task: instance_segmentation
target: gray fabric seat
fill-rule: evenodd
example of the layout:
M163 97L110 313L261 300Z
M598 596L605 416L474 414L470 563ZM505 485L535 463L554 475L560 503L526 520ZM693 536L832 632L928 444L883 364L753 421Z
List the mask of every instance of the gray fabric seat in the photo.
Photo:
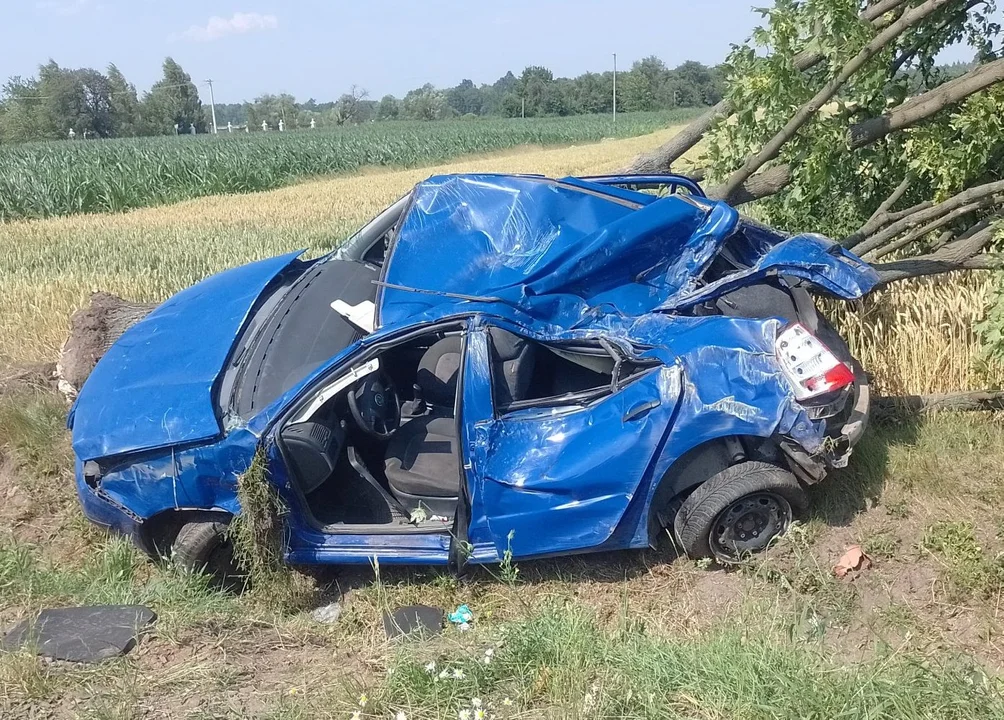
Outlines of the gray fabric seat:
M455 420L451 417L427 415L412 419L395 432L388 446L385 464L385 471L391 490L397 495L424 497L458 497L460 480L458 447Z
M462 338L457 334L439 340L426 350L421 359L417 370L416 381L422 392L422 398L435 409L442 413L447 412L452 413L455 403L457 383L460 367L462 347Z
M459 496L460 480L460 453L455 420L453 416L462 347L460 336L451 336L437 342L427 350L419 364L418 382L424 397L432 407L430 414L412 419L396 431L388 444L385 459L385 472L391 492L406 505L425 498L454 499ZM508 332L494 328L489 331L492 342L497 403L505 405L522 397L529 385L533 369L533 347L531 343Z

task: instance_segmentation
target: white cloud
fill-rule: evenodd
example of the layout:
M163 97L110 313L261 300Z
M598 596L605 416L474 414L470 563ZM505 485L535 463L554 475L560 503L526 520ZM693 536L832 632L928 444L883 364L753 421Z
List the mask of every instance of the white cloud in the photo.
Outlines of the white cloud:
M72 16L88 10L101 10L103 6L90 0L38 0L34 6L39 10L48 13L61 16Z
M278 28L278 20L275 15L252 12L248 13L236 12L229 19L216 16L211 17L206 25L193 25L179 36L192 41L205 42L216 40L231 35L235 35L272 30Z

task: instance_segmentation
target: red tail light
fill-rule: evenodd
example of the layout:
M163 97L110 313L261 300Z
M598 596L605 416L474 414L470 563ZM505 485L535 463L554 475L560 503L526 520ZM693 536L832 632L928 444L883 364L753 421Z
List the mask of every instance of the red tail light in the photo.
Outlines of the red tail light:
M826 345L810 333L803 325L795 323L789 326L778 335L775 344L776 355L783 372L792 385L796 399L803 400L846 387L854 382L854 374L848 366L836 358Z

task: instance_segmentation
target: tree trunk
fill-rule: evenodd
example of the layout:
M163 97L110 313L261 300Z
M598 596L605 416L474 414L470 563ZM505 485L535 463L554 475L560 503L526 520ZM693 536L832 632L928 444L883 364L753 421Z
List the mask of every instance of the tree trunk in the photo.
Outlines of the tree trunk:
M957 411L989 411L1004 410L1004 392L981 391L923 395L917 395L878 397L873 401L873 409L885 415L915 414L940 410Z
M868 145L890 133L911 127L931 116L973 94L1004 80L1004 58L979 66L960 77L945 83L906 102L881 116L869 119L853 125L848 129L848 141L852 149L857 149Z
M99 292L92 295L88 306L77 311L70 317L70 334L62 348L60 360L55 369L61 390L69 396L75 395L91 372L98 361L123 332L148 314L157 305L144 303L131 303L111 294Z

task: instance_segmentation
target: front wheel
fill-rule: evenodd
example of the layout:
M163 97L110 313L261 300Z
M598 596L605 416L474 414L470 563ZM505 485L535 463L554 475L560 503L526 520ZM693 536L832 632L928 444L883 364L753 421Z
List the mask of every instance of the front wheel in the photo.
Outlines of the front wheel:
M806 494L793 474L776 466L761 462L750 461L731 466L714 475L696 489L681 506L674 520L675 536L690 558L711 558L722 564L735 564L751 553L760 552L789 528L794 512L803 512L807 506Z
M172 546L172 559L174 563L190 571L204 573L210 577L213 585L231 591L242 591L247 585L246 577L241 571L235 558L233 544L226 535L227 525L221 522L203 522L190 522L181 527Z

